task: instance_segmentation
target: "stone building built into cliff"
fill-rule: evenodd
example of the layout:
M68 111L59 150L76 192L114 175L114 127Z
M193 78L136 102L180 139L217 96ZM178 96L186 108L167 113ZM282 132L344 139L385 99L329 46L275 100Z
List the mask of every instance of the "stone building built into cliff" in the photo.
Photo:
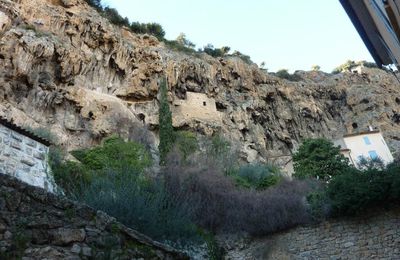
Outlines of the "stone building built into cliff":
M202 93L186 92L186 99L179 99L174 102L173 113L173 122L174 126L179 126L183 124L192 120L196 120L212 124L218 125L222 125L222 113L217 110L215 100Z
M0 117L0 174L5 174L15 177L28 184L46 189L47 191L54 192L55 188L54 182L47 162L47 158L50 142L19 126L4 118Z

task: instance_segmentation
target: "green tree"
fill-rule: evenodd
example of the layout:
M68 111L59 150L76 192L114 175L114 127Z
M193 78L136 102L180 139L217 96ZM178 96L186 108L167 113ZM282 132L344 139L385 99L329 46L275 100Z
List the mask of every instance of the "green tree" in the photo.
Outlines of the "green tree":
M167 92L168 91L167 86L166 78L162 78L160 86L160 95L159 118L159 131L160 141L159 145L160 159L160 164L165 165L167 155L172 148L174 144L175 140L175 136L172 124L172 116L169 105L168 101Z
M318 138L316 139L306 139L299 148L299 149L293 156L294 168L295 172L294 176L299 178L312 177L316 177L325 180L329 180L332 176L337 175L349 168L348 159L343 156L340 152L340 148L335 146L331 141L323 138Z
M176 42L188 48L192 48L192 50L195 46L195 44L188 39L187 38L185 34L184 33L180 33L180 35L176 38Z
M281 69L277 71L276 74L277 77L286 79L290 79L290 75L291 76L287 69Z
M311 67L312 71L320 71L321 69L322 68L318 65L314 65Z
M163 40L165 35L165 32L161 25L157 23L150 23L146 24L146 32L150 34L155 36L156 37L160 40Z

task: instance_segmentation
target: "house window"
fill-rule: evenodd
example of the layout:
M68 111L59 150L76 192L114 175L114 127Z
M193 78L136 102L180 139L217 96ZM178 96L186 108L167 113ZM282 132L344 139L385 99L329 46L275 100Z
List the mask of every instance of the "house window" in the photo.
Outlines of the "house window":
M364 138L363 136L364 143L367 145L371 145L371 143L368 137L366 135Z
M204 100L203 105L204 106L206 106L206 102Z
M377 159L378 157L378 156L375 150L371 150L373 151L369 151L368 153L371 159Z

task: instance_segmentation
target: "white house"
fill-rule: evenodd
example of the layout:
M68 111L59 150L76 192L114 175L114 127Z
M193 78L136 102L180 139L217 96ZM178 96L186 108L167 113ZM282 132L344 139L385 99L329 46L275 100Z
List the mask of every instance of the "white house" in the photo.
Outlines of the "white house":
M349 159L350 163L357 167L359 162L362 158L373 159L380 158L383 162L385 164L391 163L394 159L380 131L378 130L374 130L370 127L369 131L355 133L344 135L342 139L334 141L335 145L339 145L341 148L341 153Z

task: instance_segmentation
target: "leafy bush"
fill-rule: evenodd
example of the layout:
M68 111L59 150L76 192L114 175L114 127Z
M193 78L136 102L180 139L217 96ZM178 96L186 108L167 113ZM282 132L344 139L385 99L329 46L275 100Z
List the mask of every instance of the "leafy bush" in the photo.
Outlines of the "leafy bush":
M320 71L321 69L322 68L318 65L314 65L311 67L312 71Z
M275 75L280 78L289 80L290 81L300 81L302 79L299 75L295 74L290 74L287 69L281 69L276 72Z
M195 54L197 53L195 49L187 47L188 46L183 45L175 40L164 40L164 41L166 45L169 49L185 53L191 55Z
M220 134L216 134L210 138L202 139L202 146L204 149L204 153L200 156L202 156L201 160L205 160L207 165L214 165L214 167L217 167L221 174L231 175L235 172L238 165L239 158L238 153L237 147L233 145L224 137ZM198 160L197 158L194 160Z
M399 162L395 162L384 168L378 168L374 166L360 170L353 167L348 167L338 174L333 176L331 180L318 188L314 188L314 191L308 195L307 199L309 203L311 212L315 219L322 219L331 215L335 216L356 215L375 208L383 206L381 205L389 206L394 203L398 203L400 196L400 166Z
M294 176L298 178L314 177L323 179L324 180L329 180L333 176L340 174L349 168L348 159L343 156L340 152L340 148L333 145L333 143L326 139L321 138L304 140L298 150L293 156L294 168L295 172Z
M385 167L385 165L383 161L380 157L374 158L370 158L362 157L358 160L357 164L358 168L363 170L374 169L384 169Z
M168 193L162 179L154 179L143 172L144 167L148 165L147 151L143 150L143 146L132 142L125 142L117 137L112 137L105 140L101 146L74 152L75 155L82 163L68 161L64 163L62 151L55 149L50 153L49 160L54 173L57 184L63 188L67 196L87 204L95 208L106 212L125 224L157 240L165 242L174 242L177 247L200 242L204 240L191 220L191 213L188 206L178 199L180 194L174 192Z
M226 46L220 48L216 48L211 44L207 44L203 49L202 51L213 57L222 57L226 55L230 51L230 47Z
M164 40L165 32L161 25L157 23L145 23L133 22L131 23L127 17L122 17L115 8L111 8L103 5L101 0L85 0L88 4L97 10L98 12L112 23L118 26L124 26L128 28L133 32L143 34L149 34L153 35L160 40Z
M148 34L153 35L159 39L161 41L163 41L164 40L165 32L161 25L157 23L147 23L133 22L127 26L131 29L130 30L136 33L141 34Z
M151 165L151 157L149 153L142 145L132 142L126 142L122 139L114 136L107 138L103 141L102 145L91 149L74 151L72 153L87 169L98 170L109 168L115 169L128 168L140 171Z
M124 26L129 27L130 25L129 19L126 16L125 18L121 16L115 8L106 7L104 8L102 13L104 17L108 19L111 23L116 25L119 26Z
M85 186L81 193L75 194L75 199L86 203L92 207L104 211L114 217L119 221L132 228L147 235L156 240L161 241L172 241L180 245L184 245L190 243L196 243L202 240L195 225L191 221L190 211L185 209L187 205L181 204L173 194L166 191L162 182L156 182L148 180L143 180L144 176L130 169L123 170L108 170L103 174L98 175L92 180L90 184Z
M252 61L250 56L242 53L239 51L234 51L231 56L239 57L241 59L246 63L250 65L253 64L253 61Z
M180 35L176 38L176 42L181 45L188 48L192 48L192 50L195 46L195 44L188 39L187 38L185 34L184 33L180 33Z
M326 191L326 187L322 186L324 187L313 187L313 191L308 194L307 197L307 201L309 205L309 211L314 221L320 221L325 219L330 216L331 212L331 202ZM321 186L323 185L320 183L315 183L320 185Z
M249 164L240 166L236 173L233 176L237 184L240 186L248 188L253 188L258 190L262 190L275 185L283 179L278 167L272 165L256 164Z
M179 151L181 152L183 161L186 162L188 159L188 157L198 151L199 147L196 135L194 133L187 131L181 131L176 133L176 145Z
M341 174L334 177L329 184L327 192L332 202L332 208L335 215L352 215L368 208L377 206L386 200L390 187L389 179L387 177L385 173L378 170L370 170L363 172L350 167L349 169Z

